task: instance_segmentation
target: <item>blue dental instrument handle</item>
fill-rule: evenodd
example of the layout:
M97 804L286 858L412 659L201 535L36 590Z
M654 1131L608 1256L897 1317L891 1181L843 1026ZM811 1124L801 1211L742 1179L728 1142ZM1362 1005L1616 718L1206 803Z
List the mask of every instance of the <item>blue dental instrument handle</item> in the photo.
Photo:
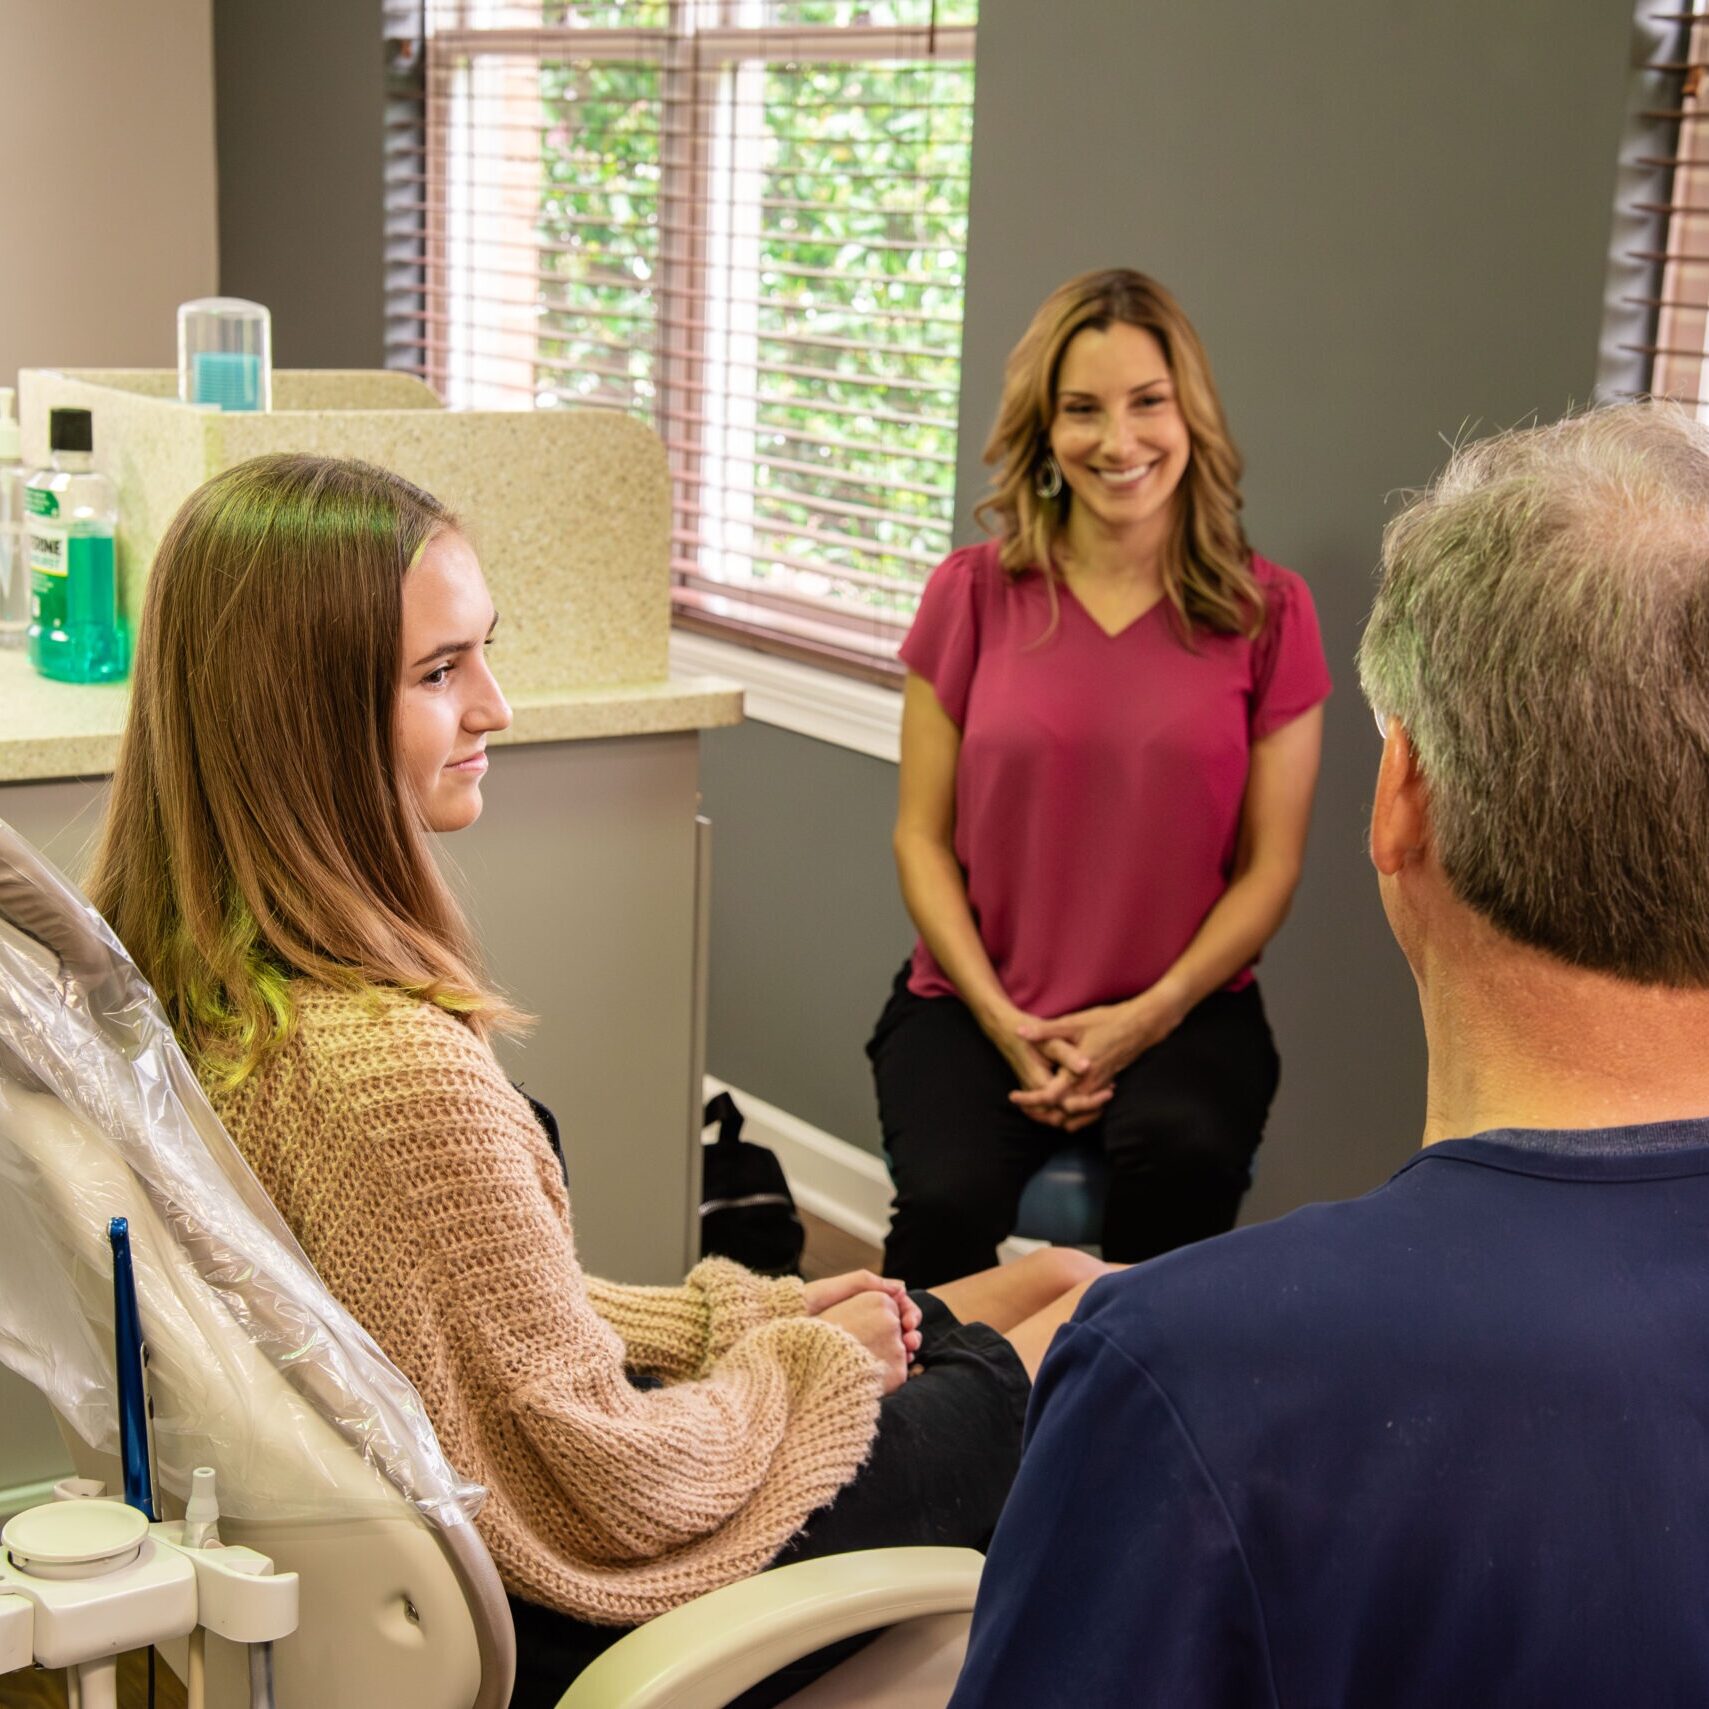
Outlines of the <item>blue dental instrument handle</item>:
M156 1520L146 1382L146 1352L142 1335L126 1217L112 1217L108 1232L114 1260L115 1348L121 1455L125 1502L143 1513L151 1522Z

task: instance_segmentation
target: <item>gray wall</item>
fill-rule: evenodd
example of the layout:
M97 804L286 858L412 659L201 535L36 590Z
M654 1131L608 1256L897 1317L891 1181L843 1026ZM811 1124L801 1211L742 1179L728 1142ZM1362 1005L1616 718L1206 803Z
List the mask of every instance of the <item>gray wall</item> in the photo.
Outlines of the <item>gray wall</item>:
M711 938L707 1053L709 1072L837 1136L878 1151L878 1131L863 1045L914 935L898 893L889 844L897 781L895 765L759 723L708 732L702 743L702 794L713 825Z
M59 366L173 366L177 304L216 290L215 131L211 79L211 0L88 0L50 6L34 0L0 0L0 153L8 185L0 225L0 385L13 387L19 368Z
M1384 929L1362 843L1377 736L1358 700L1352 658L1391 494L1430 476L1448 438L1588 400L1593 385L1632 20L1630 0L1324 0L1229 9L1152 0L982 0L959 479L963 539L983 483L978 454L995 408L1003 358L1042 295L1075 270L1123 263L1151 270L1178 292L1206 340L1247 466L1247 512L1254 543L1312 583L1337 684L1307 876L1291 920L1264 963L1263 984L1284 1057L1284 1080L1249 1217L1365 1189L1415 1146L1422 1116L1422 1051L1410 980ZM860 1045L907 939L890 874L887 835L895 778L876 762L754 726L715 738L704 791L720 839L714 871L712 1071L846 1138L873 1145L876 1132Z
M261 301L272 310L275 366L377 368L384 364L383 142L384 52L379 5L349 0L213 0L213 23L219 190L219 268L221 293Z

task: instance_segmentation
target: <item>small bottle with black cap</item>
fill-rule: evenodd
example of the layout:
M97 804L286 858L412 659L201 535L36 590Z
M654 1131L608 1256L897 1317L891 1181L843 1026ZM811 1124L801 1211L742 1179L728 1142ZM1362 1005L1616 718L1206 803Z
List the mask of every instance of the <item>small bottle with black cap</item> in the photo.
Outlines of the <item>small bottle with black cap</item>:
M25 485L25 517L32 597L28 642L31 661L42 675L67 682L97 683L122 679L128 666L127 638L119 616L115 556L116 499L112 483L93 467L92 417L87 409L61 407L50 411L50 465L33 471Z

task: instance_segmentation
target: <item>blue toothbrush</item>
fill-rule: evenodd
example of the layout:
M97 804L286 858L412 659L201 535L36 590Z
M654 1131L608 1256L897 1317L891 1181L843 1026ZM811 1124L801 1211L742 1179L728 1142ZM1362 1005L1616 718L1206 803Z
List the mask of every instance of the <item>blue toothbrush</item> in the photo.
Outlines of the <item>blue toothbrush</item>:
M152 1522L159 1519L155 1508L151 1422L146 1381L147 1354L141 1327L126 1217L112 1217L108 1231L114 1259L115 1349L121 1454L125 1502L143 1513Z

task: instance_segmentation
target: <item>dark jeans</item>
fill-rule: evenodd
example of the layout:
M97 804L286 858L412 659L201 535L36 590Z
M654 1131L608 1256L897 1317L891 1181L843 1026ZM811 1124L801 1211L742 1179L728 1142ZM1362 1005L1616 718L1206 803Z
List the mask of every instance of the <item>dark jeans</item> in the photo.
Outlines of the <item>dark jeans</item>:
M1028 1180L1065 1139L1060 1132L1037 1123L1007 1100L1016 1083L1013 1072L964 1004L952 997L922 998L907 990L905 966L869 1044L885 1143L896 1192L884 1272L925 1288L993 1265L996 1245L1013 1232L1018 1201ZM1256 985L1235 992L1217 991L1194 1008L1178 1028L1116 1077L1112 1101L1075 1142L1100 1142L1111 1170L1101 1250L1110 1261L1135 1262L1233 1227L1278 1079L1279 1064Z
M917 1294L922 1313L921 1373L881 1403L879 1427L871 1455L857 1475L776 1557L777 1565L875 1547L933 1544L986 1547L1018 1465L1030 1383L1009 1342L982 1323L963 1325L935 1295ZM629 1629L595 1626L511 1597L519 1664L511 1709L550 1709L577 1674ZM730 1709L765 1709L804 1687L868 1640L862 1636L808 1656L737 1699Z

